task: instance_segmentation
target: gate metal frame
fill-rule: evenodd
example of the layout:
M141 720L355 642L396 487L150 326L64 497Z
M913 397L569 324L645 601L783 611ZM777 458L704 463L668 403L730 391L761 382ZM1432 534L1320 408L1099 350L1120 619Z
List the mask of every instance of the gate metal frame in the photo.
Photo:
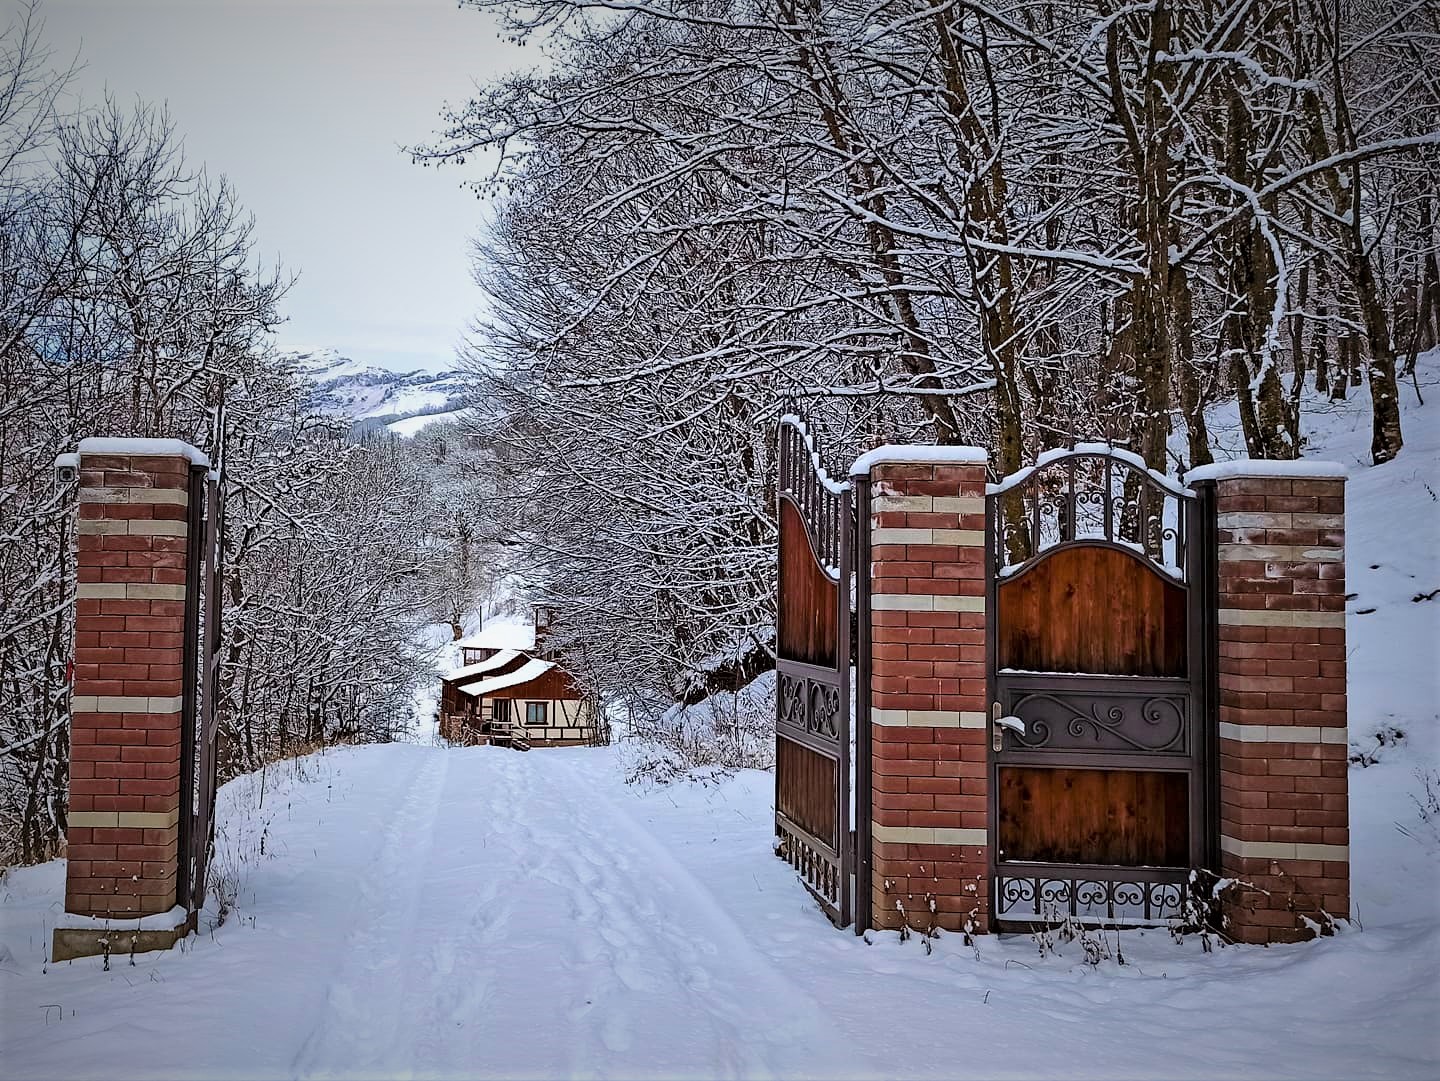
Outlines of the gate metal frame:
M1185 703L1180 726L1185 748L1132 746L1129 751L1053 749L1024 745L1014 734L1000 729L1004 750L988 749L989 866L992 884L992 921L999 930L1020 930L1066 918L1109 925L1150 924L1184 918L1191 912L1190 884L1194 871L1218 865L1218 690L1215 680L1218 639L1213 487L1191 489L1149 469L1133 454L1096 443L1047 454L1035 466L986 489L987 634L986 641L988 700L1009 715L1029 695L1041 695L1068 709L1062 697L1090 706L1088 713L1072 708L1073 724L1093 729L1097 742L1102 730L1117 731L1128 718L1123 703L1137 704L1140 716L1156 701ZM1186 676L1172 677L1006 672L998 668L999 586L1066 548L1099 546L1119 550L1186 591ZM1188 775L1189 865L1183 868L1004 861L999 850L999 772L1007 765L1183 772ZM1010 525L1025 531L1027 555L1008 567L1000 501L1007 496L1021 502L1023 520ZM1103 467L1104 484L1088 487L1077 468L1088 460ZM1100 522L1100 535L1076 535L1082 511ZM1055 540L1046 545L1043 534L1052 521ZM1023 917L1013 911L1022 902L1030 909ZM1062 484L1043 488L1059 472ZM1166 546L1175 558L1165 563Z
M830 479L803 418L789 413L778 422L777 523L787 502L794 508L803 524L813 560L836 585L836 635L834 668L782 657L777 611L776 665L777 751L775 814L776 854L794 866L808 891L838 928L850 925L855 907L856 840L851 828L851 745L852 593L854 581L856 524L852 485ZM781 739L802 746L836 763L835 846L829 845L781 812L779 746ZM868 803L861 803L861 820L868 820ZM865 619L861 619L862 634L869 638ZM782 596L786 586L782 577L777 584Z
M191 467L188 490L187 573L185 613L181 742L181 773L177 887L177 902L193 913L204 907L208 864L213 847L217 762L218 715L215 709L220 648L221 600L219 533L222 512L218 479L205 465Z

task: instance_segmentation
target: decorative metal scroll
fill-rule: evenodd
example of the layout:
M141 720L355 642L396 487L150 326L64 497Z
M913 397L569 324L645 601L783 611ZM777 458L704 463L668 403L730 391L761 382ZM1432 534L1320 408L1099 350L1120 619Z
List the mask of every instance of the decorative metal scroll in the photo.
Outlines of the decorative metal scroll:
M1064 690L1031 691L1016 690L1009 701L1001 700L1007 713L1023 720L1026 731L1013 737L1015 749L1174 754L1185 754L1189 746L1189 699L1187 693L1155 693L1149 689L1127 690L1119 680L1102 678L1083 682L1095 684L1090 690L1071 690L1079 680L1066 681Z
M838 744L846 724L841 714L841 689L839 685L814 677L783 672L779 676L777 695L782 727L796 733L805 733L807 743L815 741L828 744Z
M221 598L219 532L222 513L218 480L206 468L194 467L190 477L185 642L185 691L182 704L181 823L178 899L192 913L203 907L206 895L208 863L213 847L217 767L218 717L216 703L221 636Z
M998 505L993 541L994 567L1002 576L1018 573L1046 551L1059 545L1083 541L1117 545L1142 556L1164 575L1180 583L1187 582L1191 561L1191 525L1188 505L1197 493L1146 467L1138 456L1099 444L1081 444L1072 450L1048 452L1034 465L989 488Z
M1061 876L1055 871L1038 871L1032 874L1003 874L996 882L996 918L1013 923L1057 924L1069 921L1118 926L1152 925L1187 920L1190 907L1187 903L1188 872L1154 872L1152 876L1140 878L1133 872L1121 878L1100 867L1087 872L1077 868L1070 876Z
M850 665L854 524L850 484L832 480L824 468L811 436L802 419L790 415L781 420L778 433L780 552L777 645L777 783L776 816L777 854L789 862L830 919L842 928L851 922L853 854L850 829Z

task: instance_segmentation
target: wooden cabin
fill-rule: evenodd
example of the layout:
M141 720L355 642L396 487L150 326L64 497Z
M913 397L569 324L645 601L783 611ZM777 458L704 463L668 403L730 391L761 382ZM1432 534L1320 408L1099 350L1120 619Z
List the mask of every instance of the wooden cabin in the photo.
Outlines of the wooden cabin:
M540 746L573 746L597 743L598 729L595 706L570 673L544 649L544 637L554 611L537 607L534 625L498 624L459 641L464 665L443 680L440 710L441 737L456 743L505 745L525 749Z

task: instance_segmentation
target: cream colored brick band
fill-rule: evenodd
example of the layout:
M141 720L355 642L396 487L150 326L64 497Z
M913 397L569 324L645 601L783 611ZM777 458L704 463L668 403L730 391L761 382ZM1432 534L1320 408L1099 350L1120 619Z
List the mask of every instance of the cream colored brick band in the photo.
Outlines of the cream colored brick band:
M984 497L905 495L883 493L872 497L872 512L890 512L894 511L955 514L960 515L986 513Z
M1334 861L1349 861L1349 845L1312 844L1275 842L1252 842L1238 840L1221 834L1220 845L1223 851L1242 858Z
M988 844L988 831L984 829L967 828L895 827L872 823L871 828L873 840L889 843L951 845L968 845L983 846Z
M984 543L984 532L980 530L971 530L936 528L877 528L872 530L871 539L873 545L896 544L918 545L925 544L981 547Z
M872 709L871 716L872 723L884 726L901 727L972 728L984 728L988 720L984 712L966 712L927 710L904 710Z
M871 599L872 610L886 611L985 612L985 598L974 596L933 595L915 594L893 594L873 593Z
M186 598L186 587L182 584L150 583L80 583L77 587L77 599L137 599L182 601Z
M1223 529L1257 528L1280 529L1339 529L1344 527L1344 515L1295 512L1232 512L1216 514L1217 527Z
M67 826L82 828L166 829L175 826L179 819L179 807L167 812L72 811L67 816Z
M82 487L79 491L79 501L89 503L119 504L128 503L132 504L171 505L188 506L188 490L180 488L100 487L102 488Z
M1348 728L1341 727L1241 725L1222 721L1219 725L1219 737L1247 743L1298 743L1321 744L1345 744L1348 740Z
M1343 547L1327 546L1232 544L1223 543L1218 545L1218 557L1220 561L1311 562L1343 562L1344 552Z
M1222 625L1243 626L1332 628L1345 628L1345 612L1283 611L1237 609L1219 609L1218 622Z
M159 520L119 520L103 519L99 520L83 519L77 523L78 533L82 535L137 535L160 536L185 536L189 530L186 521Z
M130 696L92 696L78 695L71 698L71 713L128 713L164 715L181 713L183 699L179 696L162 697Z

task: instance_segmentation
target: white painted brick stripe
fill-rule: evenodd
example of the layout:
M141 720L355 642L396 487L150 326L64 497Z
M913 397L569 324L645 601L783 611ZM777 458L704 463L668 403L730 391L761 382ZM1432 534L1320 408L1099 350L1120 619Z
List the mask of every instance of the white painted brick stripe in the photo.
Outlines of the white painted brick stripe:
M926 495L907 495L886 493L873 496L871 503L872 511L883 512L905 511L910 512L931 512L933 508L932 496Z
M1339 546L1271 545L1222 543L1217 546L1219 561L1312 562L1344 562L1344 548Z
M76 695L71 697L71 713L94 713L179 714L182 708L182 698L178 696L108 696Z
M186 586L178 583L127 583L127 598L134 599L165 600L184 600L186 595Z
M871 503L873 512L910 512L964 515L977 515L986 513L984 497L911 495L884 493L874 497Z
M971 530L936 528L898 528L877 528L872 530L871 539L873 545L894 544L927 544L984 547L984 532L980 530Z
M978 596L941 596L934 597L935 604L934 611L970 612L981 613L985 612L985 598Z
M164 829L177 825L179 817L179 808L166 812L126 812L106 811L70 812L67 816L67 826L82 828L121 828Z
M871 828L873 840L889 843L984 846L988 844L988 831L984 829L970 828L898 827L872 823Z
M1238 857L1247 858L1334 861L1349 861L1349 845L1342 845L1243 841L1223 835L1219 838L1222 850Z
M80 502L114 504L132 503L137 504L188 506L188 492L185 488L91 487L81 487L78 496Z
M79 583L77 587L77 599L116 599L185 600L186 588L183 584L161 583Z
M938 544L964 546L983 547L985 536L983 530L952 529L931 529L933 543Z
M82 519L77 524L77 532L82 535L127 535L170 536L185 536L189 530L186 521L158 520L140 520Z
M887 709L871 709L872 724L890 727L982 728L986 726L987 718L983 711L896 710Z
M1249 743L1302 743L1345 744L1348 740L1348 729L1344 727L1282 726L1242 725L1229 722L1219 722L1219 735L1223 738Z
M1217 527L1222 529L1259 528L1288 529L1292 528L1331 529L1340 529L1344 527L1344 515L1295 512L1250 511L1221 513L1216 516Z
M890 594L874 593L871 598L871 610L890 611L985 612L985 597L917 594Z
M889 544L931 544L931 530L927 528L874 528L871 535L872 544L876 545Z
M128 583L79 583L76 588L77 599L124 599L126 595L125 588Z
M933 497L933 510L938 513L953 513L961 515L982 514L986 512L985 500L984 496L966 496L940 497Z
M1345 628L1345 612L1281 611L1237 609L1221 609L1218 613L1218 622L1223 625L1240 626L1338 628Z

